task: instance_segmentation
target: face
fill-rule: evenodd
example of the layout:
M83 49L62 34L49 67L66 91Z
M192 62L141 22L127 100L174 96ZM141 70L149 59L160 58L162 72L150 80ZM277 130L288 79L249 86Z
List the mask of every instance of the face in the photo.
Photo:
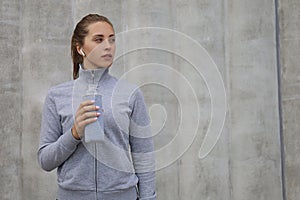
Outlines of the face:
M116 47L115 44L115 34L113 29L109 23L103 22L96 22L88 26L88 35L84 39L84 46L77 46L77 51L82 55L80 51L81 47L85 55L83 57L84 60L83 63L85 69L95 69L104 67L104 68L108 67L112 65Z

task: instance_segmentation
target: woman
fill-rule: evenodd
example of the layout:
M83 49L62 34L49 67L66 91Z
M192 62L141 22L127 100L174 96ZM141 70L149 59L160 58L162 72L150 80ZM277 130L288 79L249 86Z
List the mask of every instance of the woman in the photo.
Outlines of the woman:
M45 100L41 129L40 144L38 152L38 159L42 168L47 171L57 168L58 184L58 200L78 199L91 200L101 199L110 200L133 200L138 198L142 200L151 200L156 199L155 188L155 179L153 149L154 150L152 137L149 133L149 119L141 91L131 84L117 80L108 73L109 69L113 62L115 51L115 35L112 23L106 17L95 14L91 14L86 16L77 24L73 33L71 44L71 52L74 66L73 73L74 80L61 84L50 89ZM96 122L101 117L103 121L104 140L96 142L85 142L85 128ZM84 92L92 89L102 94L102 105L95 106L95 100L83 100Z

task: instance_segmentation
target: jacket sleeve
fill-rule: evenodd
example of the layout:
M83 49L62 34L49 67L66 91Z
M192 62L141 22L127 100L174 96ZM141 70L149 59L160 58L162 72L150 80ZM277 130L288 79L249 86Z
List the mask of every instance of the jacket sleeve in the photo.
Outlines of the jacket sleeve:
M134 166L135 172L139 180L138 184L139 196L139 200L156 200L155 183L155 168L154 147L153 138L151 133L149 116L148 115L147 110L142 93L138 88L133 95L132 109L129 130L129 134L132 158Z
M59 166L76 150L77 146L80 142L80 140L76 140L73 136L70 129L64 133L62 133L62 128L59 115L58 115L56 106L54 98L50 90L47 95L45 101L43 110L42 119L40 138L40 143L38 151L38 160L40 165L44 170L49 171L53 170Z

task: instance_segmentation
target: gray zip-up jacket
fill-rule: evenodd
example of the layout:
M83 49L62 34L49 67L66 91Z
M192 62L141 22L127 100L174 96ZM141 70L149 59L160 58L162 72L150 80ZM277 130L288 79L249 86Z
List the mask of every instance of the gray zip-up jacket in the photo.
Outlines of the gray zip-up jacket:
M105 199L106 200L131 200L136 199L139 195L140 200L156 200L155 185L154 147L149 125L149 119L143 97L141 91L135 86L124 81L120 81L108 73L108 69L84 70L80 68L78 79L61 84L50 89L45 100L42 121L40 143L38 154L38 159L41 166L44 170L49 171L57 168L58 192L58 200L74 200L78 199L91 200ZM95 143L85 143L84 140L77 140L72 136L71 129L74 123L74 117L82 96L90 83L94 84L96 83L102 97L102 101L105 140Z

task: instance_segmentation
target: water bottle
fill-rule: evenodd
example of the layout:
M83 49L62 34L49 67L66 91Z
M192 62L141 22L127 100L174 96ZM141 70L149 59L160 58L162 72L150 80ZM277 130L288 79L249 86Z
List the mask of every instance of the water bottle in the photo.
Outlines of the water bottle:
M97 121L96 121L85 126L85 130L84 139L86 143L92 142L96 142L103 141L104 137L104 125L103 118L102 99L102 95L98 92L97 91L97 86L95 85L89 85L86 93L83 97L83 100L94 100L95 102L95 106L98 106L99 108L100 109L96 111L100 113L100 116L97 117Z

